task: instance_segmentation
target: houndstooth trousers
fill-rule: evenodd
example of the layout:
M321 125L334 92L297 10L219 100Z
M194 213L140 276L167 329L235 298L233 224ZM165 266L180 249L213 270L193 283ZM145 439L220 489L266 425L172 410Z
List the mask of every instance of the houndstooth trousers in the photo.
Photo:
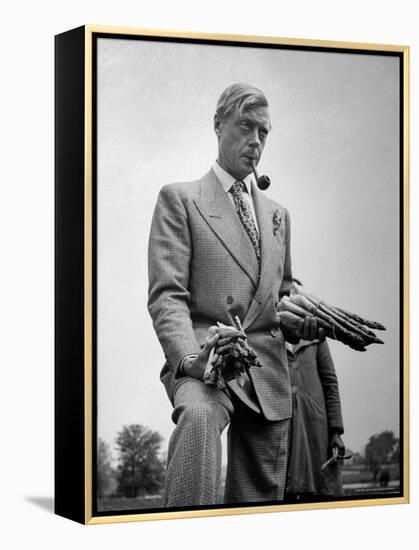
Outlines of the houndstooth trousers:
M164 502L167 507L185 507L218 504L217 500L221 474L221 433L229 423L228 440L228 462L224 500L225 504L279 501L283 499L286 478L287 450L289 420L269 421L248 407L231 392L220 391L216 387L205 385L202 381L186 377L176 389L172 419L176 425L169 444L168 461Z

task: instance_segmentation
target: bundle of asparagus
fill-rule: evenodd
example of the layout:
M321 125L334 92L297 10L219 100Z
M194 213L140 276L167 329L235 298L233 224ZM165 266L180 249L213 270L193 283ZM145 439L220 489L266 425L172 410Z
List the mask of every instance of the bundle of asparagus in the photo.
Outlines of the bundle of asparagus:
M279 303L277 307L281 323L284 327L292 333L297 333L301 318L311 315L316 317L319 328L323 328L327 337L338 340L352 348L358 351L366 351L366 347L372 343L383 344L384 342L377 337L371 329L380 330L385 330L384 326L377 322L367 320L357 315L336 307L330 305L311 294L307 293L299 286L293 284L293 291L290 297L284 297Z
M208 384L215 385L220 389L226 388L226 382L234 378L238 379L240 385L243 373L247 372L252 366L261 367L261 365L254 351L247 343L247 337L241 325L239 318L237 316L231 319L232 326L228 326L221 323L217 323L218 327L219 341L223 340L223 345L212 350L209 359L204 376L204 382Z

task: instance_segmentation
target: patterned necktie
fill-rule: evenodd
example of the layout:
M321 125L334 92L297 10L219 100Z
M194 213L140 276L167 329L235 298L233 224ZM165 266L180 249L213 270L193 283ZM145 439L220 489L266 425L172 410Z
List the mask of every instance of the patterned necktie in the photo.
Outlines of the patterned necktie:
M237 211L247 233L251 241L254 248L259 265L261 260L260 246L259 235L254 220L250 207L244 198L243 193L244 195L245 183L242 181L236 181L229 190L232 194Z

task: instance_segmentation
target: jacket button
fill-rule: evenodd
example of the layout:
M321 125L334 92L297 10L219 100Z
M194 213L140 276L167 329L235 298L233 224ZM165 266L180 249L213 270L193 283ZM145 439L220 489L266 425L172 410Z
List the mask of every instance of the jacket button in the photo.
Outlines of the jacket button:
M227 298L227 302L228 304L232 304L234 301L234 299L230 294Z

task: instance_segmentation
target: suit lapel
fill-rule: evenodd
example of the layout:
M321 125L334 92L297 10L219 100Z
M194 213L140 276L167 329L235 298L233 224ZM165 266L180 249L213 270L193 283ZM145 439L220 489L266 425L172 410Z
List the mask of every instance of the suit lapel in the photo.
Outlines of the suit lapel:
M251 397L246 389L240 385L239 381L235 377L233 379L227 382L227 386L250 408L256 413L260 413L261 410L257 402ZM248 375L246 375L248 380L248 385L253 385Z
M273 233L273 217L277 206L267 198L252 184L252 192L259 229L261 242L261 267L260 280L253 301L243 322L243 329L249 327L259 314L266 300L270 293L277 273L278 265L278 259L280 251L280 243Z
M253 246L240 219L234 206L223 189L214 172L211 170L201 181L201 190L200 199L195 199L195 205L206 222L217 236L234 259L248 276L256 288L258 281L259 267Z

